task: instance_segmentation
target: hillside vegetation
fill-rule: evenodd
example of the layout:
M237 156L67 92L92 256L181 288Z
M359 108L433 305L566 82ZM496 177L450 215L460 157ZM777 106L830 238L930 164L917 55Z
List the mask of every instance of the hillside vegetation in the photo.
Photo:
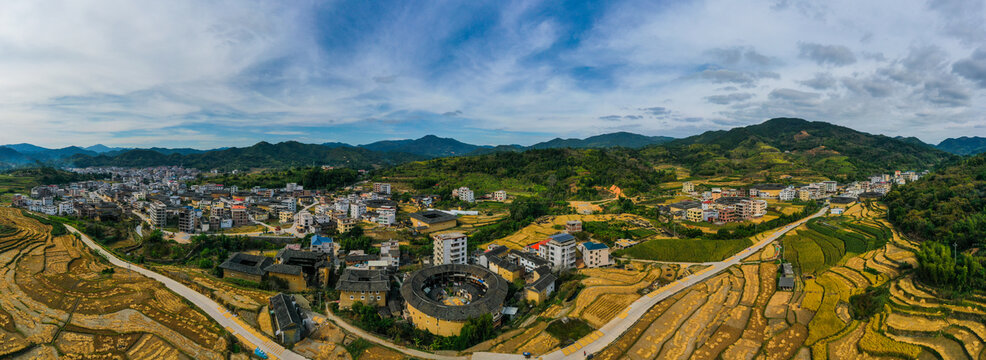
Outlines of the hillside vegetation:
M683 165L699 176L716 176L766 174L774 176L785 174L796 176L816 174L835 179L849 180L862 178L873 173L897 170L916 170L929 169L946 160L955 159L952 155L927 146L904 141L881 135L874 135L823 122L813 122L791 118L776 118L757 125L736 128L726 131L710 131L650 149L644 153L657 160Z
M101 166L142 167L168 165L178 165L206 170L211 169L228 170L258 168L284 168L300 166L323 165L367 169L398 164L403 162L424 159L420 156L402 153L380 152L360 148L342 147L331 147L290 141L274 144L261 142L249 147L225 149L185 155L174 153L167 155L151 150L135 150L127 151L115 156L100 155L96 156L74 156L68 160L78 167Z
M414 162L383 170L377 174L379 178L397 180L406 179L417 189L423 191L434 191L467 185L478 194L504 189L528 192L555 199L573 198L578 199L596 199L599 195L599 188L608 188L613 185L619 186L626 194L638 194L658 189L661 182L675 180L672 172L655 170L651 164L643 160L636 150L619 148L615 149L556 149L534 150L519 153L507 152L465 157L444 158L421 162Z
M916 182L895 188L884 198L889 207L889 219L902 231L924 242L917 254L919 265L918 277L923 281L938 287L963 293L973 290L986 288L986 259L982 251L986 244L986 154L981 154L931 174ZM955 248L962 253L954 254Z

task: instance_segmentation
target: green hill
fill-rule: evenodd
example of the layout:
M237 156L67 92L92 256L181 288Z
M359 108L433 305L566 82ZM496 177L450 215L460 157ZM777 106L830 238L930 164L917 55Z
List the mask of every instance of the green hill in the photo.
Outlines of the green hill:
M151 150L130 150L114 156L101 155L95 156L74 156L67 160L76 167L103 166L139 167L170 165L178 165L206 170L211 169L225 170L259 168L284 168L301 166L324 165L362 169L370 169L423 159L421 156L402 153L380 152L359 148L331 147L290 141L274 144L261 142L249 147L224 149L184 155L179 153L165 154Z
M441 138L434 135L428 135L418 139L394 140L379 141L369 144L358 146L362 148L382 152L399 152L419 155L431 158L436 157L455 156L464 155L473 151L487 147L469 144L450 138Z
M665 143L674 139L674 138L663 136L648 136L626 132L614 132L616 133L603 134L581 139L572 138L566 139L556 138L552 140L532 145L528 149L569 148L601 148L616 147L639 148L651 145Z
M687 166L695 175L704 176L740 175L816 175L843 180L863 178L871 173L913 169L929 169L944 161L954 159L953 155L926 146L881 135L874 135L823 122L813 122L791 118L775 118L760 124L726 130L706 132L702 134L669 142L658 149L650 148L645 152L657 160Z
M890 210L888 214L890 220L902 231L919 239L936 240L945 244L958 243L960 248L966 248L986 246L986 153L963 160L956 164L933 172L918 181L894 188L884 199Z
M618 148L614 149L549 149L520 152L502 152L475 156L443 158L405 164L389 169L382 170L374 175L380 178L409 181L417 190L438 192L461 186L469 187L479 194L503 189L535 194L556 199L599 199L599 189L617 185L627 193L633 194L655 190L661 182L674 180L674 173L657 171L633 149Z
M944 140L936 146L939 149L951 153L959 155L972 155L986 152L986 138L977 136L971 137L966 137L964 136L959 138L951 138Z

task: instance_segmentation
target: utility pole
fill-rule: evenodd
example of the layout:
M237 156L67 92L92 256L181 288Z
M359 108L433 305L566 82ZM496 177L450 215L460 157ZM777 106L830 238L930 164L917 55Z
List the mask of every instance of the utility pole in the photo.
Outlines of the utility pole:
M957 241L953 241L953 255L954 261L958 262L957 261Z

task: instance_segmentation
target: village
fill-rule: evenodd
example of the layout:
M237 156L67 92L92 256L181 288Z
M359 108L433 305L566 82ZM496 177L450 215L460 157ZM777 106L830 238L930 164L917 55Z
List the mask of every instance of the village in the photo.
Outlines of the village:
M401 319L418 330L442 337L458 337L471 320L489 313L491 325L524 329L540 316L568 314L596 328L616 315L617 308L584 297L613 296L614 304L626 304L639 296L578 290L601 280L594 276L620 274L636 279L623 285L638 294L654 289L701 268L658 266L615 258L610 252L635 246L647 238L596 240L583 232L583 219L618 221L612 215L594 215L594 207L574 203L570 215L553 219L551 227L512 243L504 239L480 244L469 241L478 217L486 215L477 210L439 209L431 207L442 199L438 195L404 194L397 200L391 183L361 181L336 192L307 189L293 182L276 189L255 187L248 189L209 183L186 185L200 174L177 166L145 169L87 169L111 173L110 180L35 187L29 195L15 195L13 205L44 214L113 221L131 214L141 220L137 231L161 231L173 242L186 242L197 234L221 234L259 239L280 246L276 251L234 251L219 265L215 280L250 287L273 282L278 293L266 299L260 327L288 347L318 331L327 312L343 314L351 310L371 308L382 318ZM690 227L762 222L770 210L812 201L826 202L832 215L838 215L859 201L881 197L894 185L916 180L922 173L897 172L843 185L830 181L798 185L764 183L734 188L689 181L682 182L676 201L655 206L670 219ZM514 199L501 189L478 197L466 186L452 190L456 201L467 203L509 203ZM790 290L796 285L790 265L785 263L775 285L779 290ZM374 234L370 242L357 249L339 240L354 232ZM312 290L330 289L327 298L317 302L326 308L313 308ZM567 345L553 338L543 345ZM597 273L588 270L599 268L618 271ZM427 246L416 239L427 239Z

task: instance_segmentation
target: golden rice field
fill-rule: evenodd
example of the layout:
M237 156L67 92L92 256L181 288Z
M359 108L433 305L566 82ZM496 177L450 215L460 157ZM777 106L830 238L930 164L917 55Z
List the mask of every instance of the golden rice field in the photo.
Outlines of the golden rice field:
M614 220L632 222L646 222L646 220L639 216L631 214L595 214L593 215L560 215L547 217L545 222L532 224L525 227L515 233L500 239L494 240L491 244L503 245L513 249L521 249L532 243L543 240L549 236L559 232L559 230L553 228L556 225L564 225L567 221L576 220L580 220L584 222L597 221L612 221ZM484 247L489 244L482 244L479 246Z
M915 281L901 269L901 264L914 263L914 244L894 232L894 239L882 247L851 257L819 273L812 279L801 279L792 293L775 291L776 264L766 263L737 266L659 303L618 339L596 355L601 359L960 359L986 360L986 297L972 296L958 303L942 300L932 290ZM850 296L863 292L867 286L888 286L891 298L884 311L863 321L851 319L848 304ZM853 215L871 224L884 221L870 217L885 214L878 206L852 208ZM875 268L880 275L869 273Z
M97 260L75 236L65 235L53 238L50 234L51 227L24 216L16 209L0 208L0 223L18 230L0 237L0 318L0 357L31 348L27 354L57 354L69 358L166 359L224 359L227 343L220 327L195 308L191 307L157 282L121 268L114 268L114 273L102 273L111 266Z

